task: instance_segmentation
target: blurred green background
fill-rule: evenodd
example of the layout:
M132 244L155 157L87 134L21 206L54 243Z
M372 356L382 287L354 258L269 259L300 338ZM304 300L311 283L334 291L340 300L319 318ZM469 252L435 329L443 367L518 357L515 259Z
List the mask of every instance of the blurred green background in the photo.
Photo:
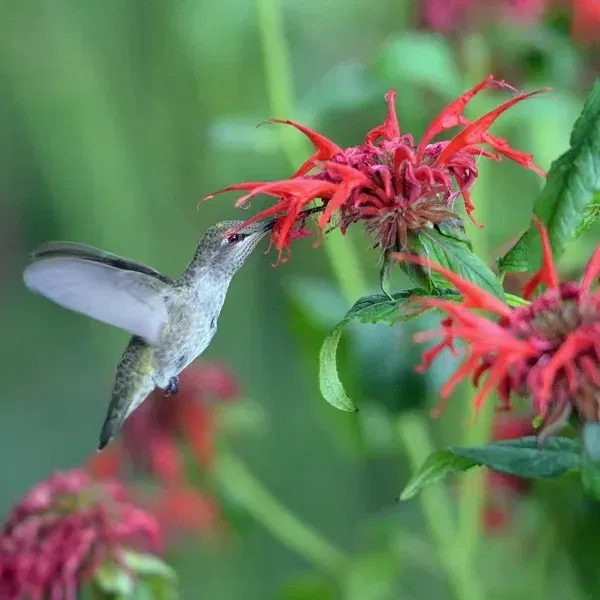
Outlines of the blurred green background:
M205 228L220 219L250 215L232 207L235 196L222 196L196 207L198 200L215 189L244 180L277 179L291 173L288 156L308 156L309 149L296 132L282 133L278 126L255 127L270 117L291 118L321 131L342 145L356 145L385 115L384 92L396 86L400 127L418 137L443 106L490 72L522 89L552 85L551 96L522 104L505 115L493 130L519 149L533 152L543 169L568 146L569 131L598 65L597 51L570 38L568 9L551 9L536 23L487 24L446 36L428 31L420 17L422 3L397 0L312 1L238 0L2 0L0 8L0 324L4 339L0 351L2 377L0 411L0 508L4 513L30 486L53 470L79 466L93 454L115 367L127 339L124 333L68 312L26 291L20 276L33 248L53 238L79 241L137 259L175 276L183 270ZM399 506L394 500L410 473L397 423L403 408L416 408L425 424L436 401L435 390L453 365L440 363L427 381L412 373L420 352L408 343L410 333L419 325L350 327L339 352L342 376L363 410L356 416L335 411L319 396L317 374L319 344L355 299L341 292L328 263L331 253L307 240L295 242L291 260L274 268L275 254L256 253L233 281L215 340L204 356L227 363L238 375L250 406L261 415L265 427L236 441L237 451L268 490L298 516L353 558L352 568L337 582L275 539L224 495L222 502L232 520L234 536L225 543L195 542L175 550L169 558L180 574L183 598L286 600L344 598L355 600L452 597L417 499ZM515 505L513 524L497 535L478 531L476 568L488 598L596 598L600 593L600 573L595 565L600 534L599 507L583 496L577 484L564 480L542 484ZM490 259L528 224L531 206L542 184L533 174L505 161L483 166L474 201L486 232L473 234ZM435 445L463 442L466 405L457 392L444 416L431 422ZM348 236L368 281L363 293L377 291L378 255L357 227ZM597 227L575 242L560 263L576 275L600 236ZM495 92L474 103L470 115L480 115L509 96ZM290 56L269 43L271 27L285 34ZM354 267L348 257L337 256L351 280ZM453 511L452 484L446 488L449 511Z

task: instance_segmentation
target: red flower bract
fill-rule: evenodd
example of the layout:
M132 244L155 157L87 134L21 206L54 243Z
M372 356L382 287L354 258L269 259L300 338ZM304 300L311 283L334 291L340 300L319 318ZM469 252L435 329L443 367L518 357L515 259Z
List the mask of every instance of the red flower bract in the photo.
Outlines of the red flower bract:
M32 489L13 510L0 531L0 599L5 600L33 600L45 598L58 598L66 600L75 600L81 585L92 577L96 569L109 561L119 563L121 550L139 548L157 548L162 544L157 519L130 503L123 487L115 482L94 482L83 470L55 474Z
M323 211L318 221L318 229L323 230L335 215L343 234L351 223L363 221L383 250L405 250L409 232L455 219L454 205L458 196L462 196L468 216L474 211L469 192L477 177L476 157L482 156L496 160L504 156L543 176L544 172L535 165L531 155L512 149L506 141L490 134L487 130L501 114L516 104L546 90L519 94L472 123L463 116L464 108L477 93L493 86L509 88L491 75L451 103L432 121L418 145L411 135L401 133L395 111L396 91L390 90L386 96L388 111L384 123L371 130L361 145L344 149L315 131L291 121L274 120L270 122L289 124L307 136L315 147L315 153L288 179L270 182L247 182L229 186L206 197L229 191L243 191L248 192L237 200L236 206L243 206L252 198L262 194L276 198L277 202L245 222L244 226L267 217L277 217L271 238L281 257L282 252L290 247L291 240L305 232L306 207L315 200L322 200ZM443 130L462 125L462 130L449 141L429 142ZM492 150L482 149L485 144Z
M553 261L547 231L536 219L543 245L543 259L541 267L525 287L524 296L529 299L539 284L543 284L547 289L527 306L511 309L500 300L450 271L426 259L403 254L395 255L398 259L425 265L443 275L463 296L463 301L458 303L432 298L418 300L426 307L437 308L448 315L441 330L418 333L415 340L423 341L443 335L443 340L424 354L420 370L426 370L445 347L455 352L454 341L459 340L466 342L466 359L441 390L442 399L446 399L461 380L471 376L476 386L484 373L487 377L475 399L475 409L479 408L487 396L495 389L499 392L504 408L510 408L511 393L532 397L535 409L543 418L542 438L563 425L573 408L583 421L600 421L600 290L591 288L600 273L600 245L596 250L579 282L560 283ZM496 321L478 313L477 308L499 317Z

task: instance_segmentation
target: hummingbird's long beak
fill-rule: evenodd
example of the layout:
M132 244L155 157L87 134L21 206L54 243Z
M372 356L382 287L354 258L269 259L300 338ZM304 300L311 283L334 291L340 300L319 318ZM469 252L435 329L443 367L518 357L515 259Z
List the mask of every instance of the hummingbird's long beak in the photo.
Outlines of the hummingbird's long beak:
M299 214L299 218L308 216L314 213L321 212L324 208L324 206L318 206L316 207L312 207L303 211ZM262 230L266 233L271 230L272 230L279 217L274 217L276 218L269 219L262 222L264 229Z

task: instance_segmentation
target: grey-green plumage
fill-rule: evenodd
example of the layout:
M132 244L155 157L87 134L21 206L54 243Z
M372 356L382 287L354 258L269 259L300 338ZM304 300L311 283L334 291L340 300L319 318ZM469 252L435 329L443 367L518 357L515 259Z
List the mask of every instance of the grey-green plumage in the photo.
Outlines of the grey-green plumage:
M200 241L193 258L181 277L173 279L137 262L86 245L70 242L53 242L45 244L34 252L32 262L24 272L24 281L30 290L43 295L64 307L126 330L133 335L118 364L110 405L100 436L99 451L118 433L126 419L156 387L171 392L176 391L178 374L202 353L212 340L231 279L263 236L272 228L273 221L258 222L241 229L242 221L226 221L211 227Z

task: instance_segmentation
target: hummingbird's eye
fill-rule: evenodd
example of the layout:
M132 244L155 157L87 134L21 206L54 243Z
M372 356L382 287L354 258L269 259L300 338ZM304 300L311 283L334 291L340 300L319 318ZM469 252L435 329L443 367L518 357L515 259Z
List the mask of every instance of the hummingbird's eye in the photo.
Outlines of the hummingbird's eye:
M235 233L230 235L226 238L227 243L231 245L236 243L240 240L242 236L239 234Z

